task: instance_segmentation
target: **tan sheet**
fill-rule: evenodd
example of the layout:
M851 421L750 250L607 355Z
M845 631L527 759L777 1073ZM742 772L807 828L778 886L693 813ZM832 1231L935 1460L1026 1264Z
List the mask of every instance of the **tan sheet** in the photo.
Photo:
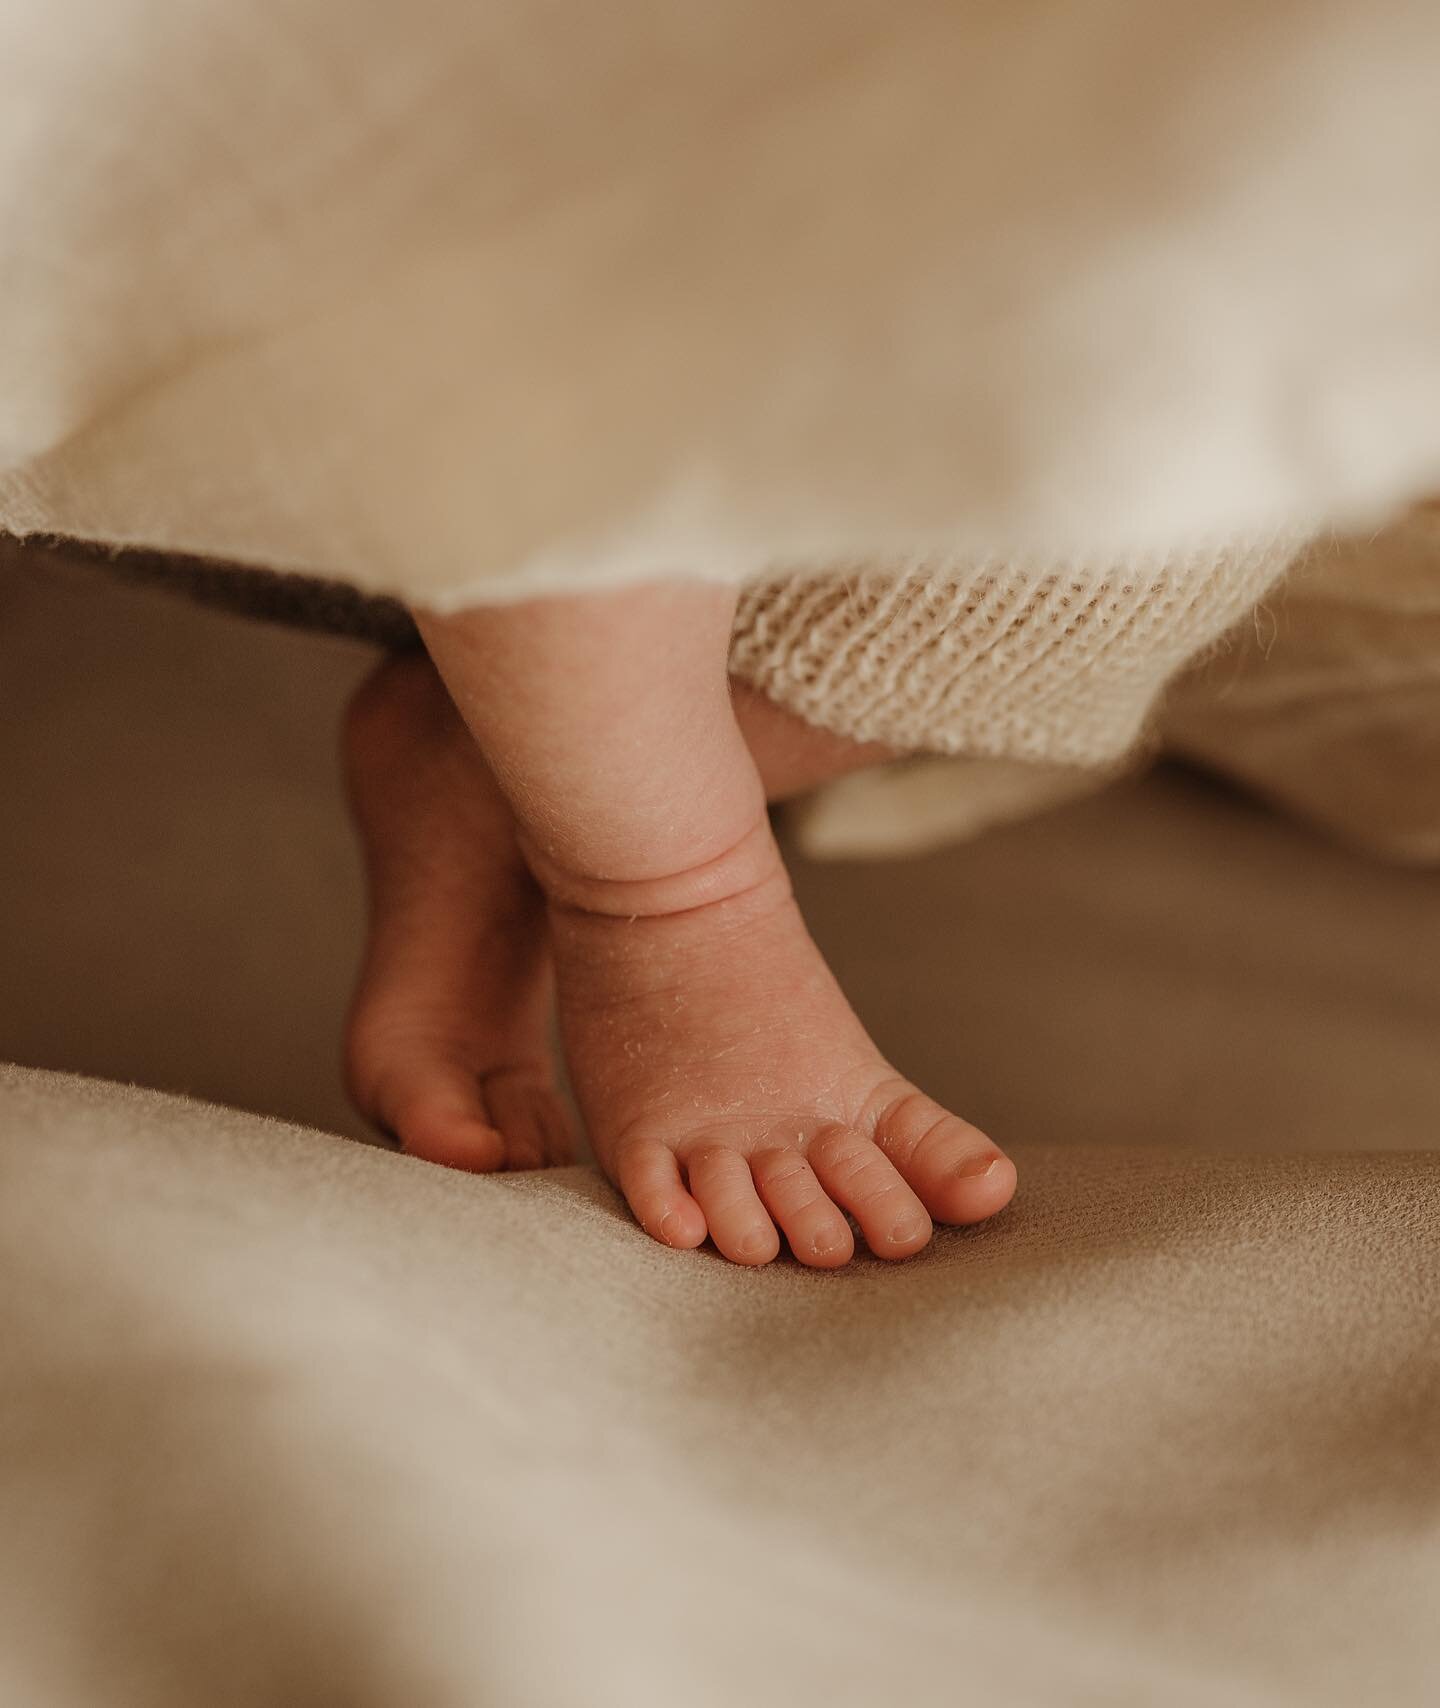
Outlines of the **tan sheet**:
M1015 1209L979 1234L944 1233L919 1262L818 1277L782 1263L757 1275L650 1243L588 1173L475 1180L281 1125L86 1082L0 1073L0 1242L5 1269L0 1560L0 1693L15 1704L141 1708L314 1703L529 1708L853 1704L1425 1704L1434 1701L1440 1568L1439 1156L1234 1158L1080 1148L1030 1152Z

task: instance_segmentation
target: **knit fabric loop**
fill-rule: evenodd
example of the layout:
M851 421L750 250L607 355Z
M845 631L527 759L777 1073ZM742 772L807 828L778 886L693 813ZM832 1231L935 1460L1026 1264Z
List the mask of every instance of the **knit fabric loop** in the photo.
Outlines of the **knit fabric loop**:
M1108 763L1141 741L1150 712L1167 682L1260 601L1299 550L1299 538L1276 537L1151 561L1099 566L917 562L902 569L857 568L847 573L793 573L753 583L742 591L731 657L731 672L798 716L835 733L900 749L1085 765Z

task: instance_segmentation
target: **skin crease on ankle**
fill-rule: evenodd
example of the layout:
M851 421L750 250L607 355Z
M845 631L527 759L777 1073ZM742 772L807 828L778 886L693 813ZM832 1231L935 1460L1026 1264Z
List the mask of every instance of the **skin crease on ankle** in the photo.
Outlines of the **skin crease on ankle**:
M417 617L432 655L515 814L521 847L548 900L563 1035L573 1083L599 1163L620 1185L640 1223L663 1242L689 1248L709 1236L732 1262L766 1262L779 1248L778 1226L801 1261L828 1268L849 1257L851 1215L877 1256L906 1257L929 1241L932 1220L972 1223L998 1211L1013 1193L1014 1169L985 1135L933 1103L884 1061L845 1001L800 919L765 813L765 798L862 762L848 744L794 732L793 722L753 696L733 696L724 670L735 597L726 589L694 582L467 612L456 618ZM747 741L772 757L763 779Z
M513 807L528 850L571 879L626 883L673 876L708 865L737 845L764 816L765 792L731 706L726 660L735 604L733 588L696 583L633 588L602 595L545 599L472 611L442 620L416 613L427 648Z

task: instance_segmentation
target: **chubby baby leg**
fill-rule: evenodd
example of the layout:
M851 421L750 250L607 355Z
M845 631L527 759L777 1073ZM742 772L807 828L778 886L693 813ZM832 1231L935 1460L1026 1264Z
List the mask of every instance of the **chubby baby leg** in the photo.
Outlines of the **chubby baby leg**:
M886 1064L848 1006L801 922L765 813L765 789L735 717L724 667L734 598L718 587L694 584L534 602L421 621L427 644L516 814L521 849L546 898L567 1062L597 1157L648 1232L674 1246L696 1246L709 1234L726 1257L753 1264L775 1256L782 1233L801 1262L834 1267L854 1250L847 1212L878 1255L899 1259L923 1247L935 1220L972 1223L996 1212L1014 1192L1014 1169L983 1134L933 1103Z
M573 1148L568 1110L554 1082L550 1031L553 997L543 898L518 851L513 814L427 657L419 651L387 659L367 679L349 707L343 734L344 778L367 872L369 914L366 949L346 1028L345 1068L356 1107L413 1155L473 1172L530 1168L567 1161Z

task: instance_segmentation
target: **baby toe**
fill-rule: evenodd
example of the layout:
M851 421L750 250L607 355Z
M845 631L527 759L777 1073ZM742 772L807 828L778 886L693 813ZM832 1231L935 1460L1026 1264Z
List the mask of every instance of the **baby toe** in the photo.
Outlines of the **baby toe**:
M714 1243L723 1255L737 1264L754 1265L769 1263L781 1249L778 1233L758 1194L747 1158L736 1150L720 1145L707 1145L688 1155L686 1164L691 1192L703 1211Z
M776 1148L751 1157L752 1178L764 1206L782 1230L795 1258L803 1265L833 1269L847 1263L854 1254L854 1239L846 1218L821 1187L812 1167L799 1152Z
M352 1093L363 1113L398 1142L405 1154L468 1172L492 1172L506 1166L505 1140L491 1120L474 1074L442 1047L421 1039L410 1045L385 1039L378 1049L365 1040L351 1047L349 1070Z
M568 1160L568 1120L555 1093L544 1083L540 1072L510 1069L488 1073L482 1081L484 1101L493 1123L504 1135L508 1167L514 1171L543 1168L550 1163Z
M981 1130L946 1111L919 1092L911 1091L886 1108L876 1125L876 1141L916 1193L935 1220L952 1224L971 1224L992 1216L1009 1202L1017 1185L1014 1165Z
M445 1099L422 1096L399 1107L390 1125L404 1153L435 1164L467 1172L486 1173L502 1170L507 1164L506 1140L501 1132L473 1107L460 1106Z
M618 1184L640 1226L655 1240L678 1249L693 1249L704 1241L707 1231L706 1216L684 1185L675 1155L658 1141L636 1141L621 1147L615 1163Z
M928 1242L932 1233L931 1219L921 1201L879 1147L852 1129L836 1126L825 1129L810 1142L806 1154L819 1182L833 1201L854 1215L873 1254L889 1261L911 1256Z

